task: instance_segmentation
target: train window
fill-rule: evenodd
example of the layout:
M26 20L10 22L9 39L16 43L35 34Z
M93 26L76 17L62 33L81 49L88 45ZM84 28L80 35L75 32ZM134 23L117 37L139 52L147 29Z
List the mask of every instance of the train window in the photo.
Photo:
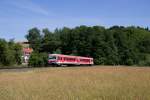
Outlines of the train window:
M63 59L66 61L66 58Z
M89 62L89 59L80 59L81 62Z
M64 60L67 61L75 61L75 58L69 58L65 57Z
M58 60L61 60L61 57L57 57Z
M49 56L50 61L51 60L55 60L56 58L56 56Z

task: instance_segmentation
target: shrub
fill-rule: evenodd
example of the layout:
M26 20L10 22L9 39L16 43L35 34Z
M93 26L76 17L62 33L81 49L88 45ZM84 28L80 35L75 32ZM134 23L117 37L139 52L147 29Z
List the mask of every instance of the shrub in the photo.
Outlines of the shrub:
M44 53L41 53L33 52L30 57L29 60L29 66L36 67L43 67L48 65L48 62L47 64L48 60L47 62L48 58L48 54Z

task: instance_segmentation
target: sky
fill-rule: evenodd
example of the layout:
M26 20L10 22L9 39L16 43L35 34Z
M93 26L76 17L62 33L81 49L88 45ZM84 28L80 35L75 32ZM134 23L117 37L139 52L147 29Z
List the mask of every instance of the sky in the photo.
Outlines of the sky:
M150 5L150 0L0 0L0 38L4 38L8 40L13 38L17 41L23 41L25 40L25 36L28 32L28 30L34 27L36 27L40 29L47 28L51 31L52 31L56 28L61 28L65 26L71 28L82 25L92 26L97 25L108 27L110 27L114 25L127 26L132 26L132 25L144 27L150 27L150 8L149 3Z

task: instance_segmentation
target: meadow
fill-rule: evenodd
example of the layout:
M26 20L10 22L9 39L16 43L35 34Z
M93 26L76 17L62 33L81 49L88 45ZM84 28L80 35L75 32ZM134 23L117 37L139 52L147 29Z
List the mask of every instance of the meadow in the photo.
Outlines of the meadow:
M0 100L150 100L150 68L146 67L128 67L116 66L118 67L112 66L97 66L93 67L74 67L44 68L34 69L23 71L19 70L15 71L11 71L7 70L0 71Z

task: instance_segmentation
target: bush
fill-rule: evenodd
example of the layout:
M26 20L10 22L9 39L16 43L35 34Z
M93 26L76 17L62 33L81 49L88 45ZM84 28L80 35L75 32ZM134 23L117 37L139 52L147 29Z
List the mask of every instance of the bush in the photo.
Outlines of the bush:
M48 65L48 54L44 53L41 53L33 52L30 57L29 60L29 66L36 67L44 67Z
M8 42L6 40L2 39L0 39L0 65L4 67L5 66L10 66L10 67L14 65L18 65L21 64L21 59L22 51L22 47L18 44L17 44L12 40Z

